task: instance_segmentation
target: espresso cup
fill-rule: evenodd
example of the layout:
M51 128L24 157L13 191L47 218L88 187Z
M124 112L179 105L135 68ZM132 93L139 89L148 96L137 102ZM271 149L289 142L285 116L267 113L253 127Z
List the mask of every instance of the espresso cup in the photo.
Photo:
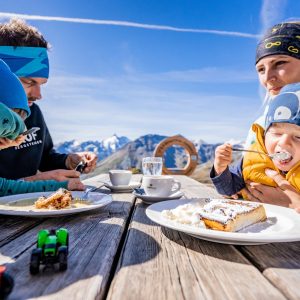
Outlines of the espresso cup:
M163 175L161 176L144 176L142 182L142 187L147 195L151 196L166 197L180 190L181 186L180 182L176 181L172 176L167 176Z
M110 180L113 186L128 185L129 185L132 176L132 172L128 170L110 170L109 173Z

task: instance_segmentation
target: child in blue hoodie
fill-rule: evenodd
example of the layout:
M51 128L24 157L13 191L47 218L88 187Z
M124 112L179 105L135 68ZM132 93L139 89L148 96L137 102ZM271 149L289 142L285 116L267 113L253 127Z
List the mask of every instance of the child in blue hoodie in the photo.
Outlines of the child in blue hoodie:
M24 90L18 78L12 73L7 65L0 59L0 150L9 147L18 145L23 142L25 137L21 135L25 129L24 119L30 115L30 110L28 106L27 98ZM29 182L18 180L11 180L0 178L0 196L33 192L55 191L60 188L66 188L70 190L83 190L84 186L77 177L68 181L59 182L54 180L52 180Z

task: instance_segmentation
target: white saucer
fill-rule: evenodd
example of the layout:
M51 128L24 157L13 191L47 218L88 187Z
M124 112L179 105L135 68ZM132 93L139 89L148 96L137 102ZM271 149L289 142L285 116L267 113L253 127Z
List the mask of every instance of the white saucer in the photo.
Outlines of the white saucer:
M165 197L159 196L153 196L137 193L135 190L133 193L136 197L141 199L144 202L148 204L151 204L162 201L173 200L181 198L184 194L182 191L178 191L168 196L163 196Z
M140 182L130 182L129 185L121 185L115 186L108 182L109 183L104 183L104 186L108 188L113 192L132 192L134 188L139 188L141 184Z

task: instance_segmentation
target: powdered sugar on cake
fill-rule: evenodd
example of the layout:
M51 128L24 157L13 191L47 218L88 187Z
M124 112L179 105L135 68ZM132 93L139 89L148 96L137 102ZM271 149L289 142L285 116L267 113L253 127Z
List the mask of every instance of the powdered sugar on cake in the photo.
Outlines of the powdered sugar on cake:
M208 218L219 222L225 224L232 220L239 214L243 214L251 212L251 211L256 208L261 204L253 203L248 203L235 201L231 201L218 199L214 199L205 205L200 212L201 217Z

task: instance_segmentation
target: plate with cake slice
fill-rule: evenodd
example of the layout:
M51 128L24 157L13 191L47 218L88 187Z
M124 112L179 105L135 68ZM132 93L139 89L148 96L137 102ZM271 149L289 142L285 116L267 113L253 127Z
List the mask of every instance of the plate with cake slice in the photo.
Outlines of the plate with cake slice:
M204 198L200 199L188 199L159 202L149 206L146 210L146 215L153 221L163 226L186 233L197 238L220 243L240 245L256 245L277 242L285 242L300 241L300 215L295 210L279 206L258 203L241 200L211 199Z
M60 189L54 192L41 192L22 194L0 197L0 214L9 215L35 217L51 217L73 214L98 209L107 205L113 201L111 195L95 192L90 192L86 199L84 196L86 192L76 191L69 191L65 189Z

